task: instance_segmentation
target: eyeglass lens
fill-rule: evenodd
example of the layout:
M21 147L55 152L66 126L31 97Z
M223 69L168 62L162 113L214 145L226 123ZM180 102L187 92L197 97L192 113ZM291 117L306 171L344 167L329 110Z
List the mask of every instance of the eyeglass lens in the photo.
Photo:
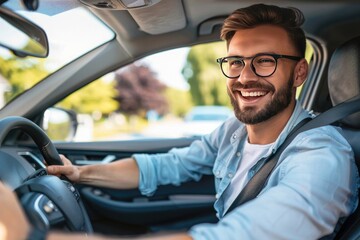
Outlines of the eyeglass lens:
M253 58L252 57L251 64L252 68L255 73L256 74L263 77L269 76L273 74L276 68L277 62L275 58L273 56L269 55L260 55ZM222 59L221 66L223 71L226 76L230 78L235 78L240 76L241 72L245 66L245 59L251 59L251 58L229 57Z

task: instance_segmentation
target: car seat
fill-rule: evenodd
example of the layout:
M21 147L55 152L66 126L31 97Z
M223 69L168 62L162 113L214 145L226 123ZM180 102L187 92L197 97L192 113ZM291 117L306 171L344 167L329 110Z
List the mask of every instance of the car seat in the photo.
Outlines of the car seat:
M353 97L360 95L360 36L348 41L335 50L330 61L328 73L328 84L330 97L333 105L333 107ZM360 112L351 115L339 121L339 125L342 127L344 136L348 141L352 147L355 154L356 166L357 164L359 170L360 162ZM360 208L359 205L355 212L350 216L349 216L340 229L335 239L347 240L360 239Z

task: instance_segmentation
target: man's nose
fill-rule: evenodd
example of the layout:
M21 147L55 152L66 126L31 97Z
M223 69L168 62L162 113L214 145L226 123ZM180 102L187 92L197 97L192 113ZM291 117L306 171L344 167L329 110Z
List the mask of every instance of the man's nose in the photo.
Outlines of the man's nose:
M246 84L248 82L252 81L256 81L258 80L258 76L255 73L253 69L250 61L248 62L246 62L244 67L241 71L240 75L237 80L241 82L242 84Z

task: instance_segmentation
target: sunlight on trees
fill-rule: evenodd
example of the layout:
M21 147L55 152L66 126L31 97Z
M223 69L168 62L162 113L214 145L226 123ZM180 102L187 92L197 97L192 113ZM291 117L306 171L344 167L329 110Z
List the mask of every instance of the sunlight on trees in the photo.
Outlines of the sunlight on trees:
M226 47L225 42L217 42L215 43L203 44L192 47L187 58L187 63L183 70L183 74L190 85L190 89L192 100L194 105L229 105L228 97L226 91L225 77L222 74L216 61L217 58L226 55Z
M4 92L5 102L8 102L15 97L33 86L49 74L45 69L43 59L25 58L21 59L17 58L11 58L5 59L0 57L0 74L8 81L9 85L9 91Z
M107 115L111 113L117 109L119 104L114 99L116 95L116 91L114 87L114 82L105 81L100 78L84 87L79 91L72 94L56 105L58 106L67 109L73 110L78 113L85 113L93 115L97 113L101 113L101 115Z
M169 105L170 113L176 116L183 117L190 110L193 105L191 97L191 94L186 90L181 90L173 88L167 88L165 94Z

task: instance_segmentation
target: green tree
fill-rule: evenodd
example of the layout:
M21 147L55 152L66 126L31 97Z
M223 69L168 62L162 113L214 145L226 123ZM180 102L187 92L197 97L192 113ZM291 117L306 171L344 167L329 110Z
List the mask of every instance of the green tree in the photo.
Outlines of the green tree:
M216 61L216 58L221 57L226 55L226 47L225 42L217 42L215 43L203 44L192 47L188 55L186 64L183 70L183 75L190 85L190 91L194 105L229 105L228 95L227 97L225 78L222 74Z
M171 111L171 113L177 116L183 117L191 108L193 106L190 92L187 90L183 90L172 88L167 88L165 92L165 95L167 100L170 107L169 108Z
M8 80L11 87L10 91L5 93L5 97L6 103L21 93L30 88L41 80L50 73L44 68L44 59L28 58L16 58L14 57L6 59L0 57L0 73L4 78Z
M78 91L70 95L61 102L56 105L67 109L71 109L79 113L83 113L92 114L96 112L100 113L103 115L107 115L115 111L118 107L118 102L114 99L116 95L116 91L114 87L115 83L114 81L106 81L100 78L84 87Z
M45 60L43 59L27 57L28 58L18 58L14 57L6 59L0 57L0 74L9 81L11 87L10 91L5 93L5 97L6 101L9 101L21 93L30 88L49 74L45 67ZM114 88L114 82L106 82L102 80L99 80L92 83L78 91L72 94L59 103L58 106L68 109L72 109L79 113L87 113L100 112L103 114L108 114L114 111L118 108L118 104L114 99L116 92Z

